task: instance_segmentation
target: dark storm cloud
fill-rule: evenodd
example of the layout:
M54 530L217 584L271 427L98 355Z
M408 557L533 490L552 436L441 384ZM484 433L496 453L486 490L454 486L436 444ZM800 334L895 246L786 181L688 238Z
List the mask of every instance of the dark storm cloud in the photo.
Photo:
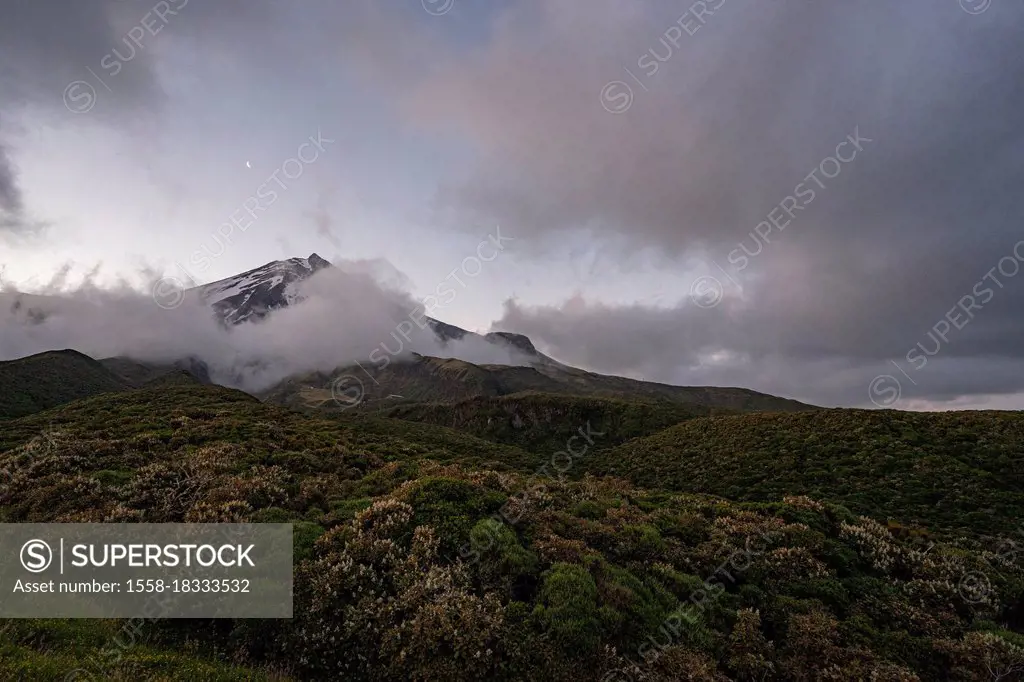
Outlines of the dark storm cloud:
M652 381L690 385L740 386L829 406L870 405L873 396L881 406L909 407L911 401L947 402L960 397L1021 392L1024 360L1010 350L1016 332L1011 301L1000 299L1000 287L991 284L991 298L982 295L972 302L982 307L965 313L955 299L917 328L907 323L896 332L875 324L866 311L849 327L832 327L840 313L815 319L802 309L788 314L784 306L772 307L747 291L745 300L727 293L713 307L701 308L715 301L684 295L674 307L609 306L575 297L562 305L531 307L508 302L503 317L492 326L496 330L513 330L530 336L541 350L566 363L606 373L623 374ZM890 376L898 380L901 402L884 404L883 396L869 393L870 382L877 376ZM856 334L855 341L847 342L842 333Z
M15 172L5 149L0 146L0 210L9 214L20 215L22 208L22 199L16 183Z
M270 29L271 8L268 0L215 0L38 0L34 2L6 3L0 12L0 81L5 93L4 106L27 103L58 108L62 106L66 86L77 81L87 82L115 105L135 109L158 104L162 92L156 73L156 62L160 51L168 41L190 39L212 44L218 41L236 46L244 38L257 45Z
M28 231L30 227L26 221L24 213L24 201L18 181L17 172L10 154L5 146L2 138L0 138L0 234L8 233L20 236Z
M127 34L151 8L153 4L119 0L41 0L33 3L8 3L0 12L0 57L5 67L0 73L0 83L7 94L1 106L8 107L27 104L55 110L63 109L66 89L73 83L84 82L92 88L100 89L114 106L97 110L99 115L120 107L137 108L155 100L160 93L153 70L153 45L159 36L147 35L135 42ZM96 77L110 79L110 89L106 90ZM181 4L183 0L168 0L168 9ZM114 59L123 67L112 77L115 66ZM108 66L106 70L100 64L106 57ZM170 22L175 15L165 14ZM113 57L115 50L121 57Z
M56 114L58 123L76 123L76 115L86 114L108 124L138 120L140 114L156 112L164 95L157 74L156 63L160 48L169 41L188 39L217 43L258 44L250 28L269 25L269 4L263 0L217 0L213 3L190 0L37 0L30 2L4 3L0 10L0 115L21 112ZM9 150L0 140L0 233L23 230L29 222Z
M439 195L453 214L515 225L538 252L567 232L582 229L637 249L660 248L667 264L696 255L722 284L727 301L713 308L663 311L568 305L562 310L511 308L498 326L535 335L563 358L606 371L676 371L676 379L748 385L830 402L866 403L865 384L878 372L899 376L907 391L932 399L1023 390L1024 277L1004 277L989 297L974 288L1024 237L1024 153L1020 114L1024 107L1024 52L1019 40L1024 10L1018 3L994 3L984 15L970 15L955 2L756 3L735 1L702 3L701 24L689 7L649 2L645 12L610 4L570 9L553 1L518 4L494 24L493 40L474 54L438 59L412 95L415 114L472 136L480 159L461 182L450 182ZM850 136L868 138L849 163L827 158L852 155L853 147L836 148ZM917 345L940 348L927 367L917 368ZM697 356L717 352L726 359L718 364ZM816 197L792 204L810 188Z
M1024 73L1016 27L1024 12L1019 6L993 7L990 16L971 17L958 7L919 0L898 5L870 2L812 5L799 2L760 3L716 1L718 8L694 34L671 40L681 7L649 2L646 15L605 4L606 20L596 21L590 6L570 10L550 2L522 3L494 32L494 40L476 54L453 56L429 71L413 99L425 118L472 135L482 156L469 181L450 187L446 196L455 208L486 213L539 235L583 226L630 235L640 247L655 244L674 253L691 252L696 244L717 247L723 256L856 128L876 142L801 219L802 230L855 243L883 238L912 243L920 232L958 234L964 229L960 220L986 208L988 195L1006 188L1023 161L1012 145L1020 139L1018 116L1024 93L1010 86ZM619 78L634 91L632 107L618 116L607 113L598 97L603 83ZM891 223L911 218L928 230L894 230ZM644 83L632 82L626 69Z

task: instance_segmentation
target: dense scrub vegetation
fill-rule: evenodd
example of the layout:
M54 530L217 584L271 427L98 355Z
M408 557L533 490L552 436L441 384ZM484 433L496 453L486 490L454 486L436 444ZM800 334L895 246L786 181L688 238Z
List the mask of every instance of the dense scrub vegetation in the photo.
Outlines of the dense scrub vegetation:
M0 434L0 521L215 522L295 522L295 618L288 620L164 621L149 625L120 661L102 670L108 678L222 679L599 680L965 680L1020 679L1024 656L1024 541L1007 525L1003 538L983 539L964 522L964 533L935 536L888 527L833 501L761 489L758 502L663 490L664 484L689 485L667 462L649 490L619 478L563 479L528 474L535 454L428 424L382 419L326 419L265 405L242 393L214 387L173 386L100 396L6 423ZM109 644L114 621L17 621L0 636L0 678L56 679ZM1001 441L992 423L971 432L987 442L984 453L953 437L944 455L1016 484L1010 423ZM860 438L880 438L899 415L868 413ZM672 429L713 429L730 418L694 419ZM748 437L751 443L784 436L767 427ZM696 474L712 481L711 464L692 459ZM823 450L839 438L816 423ZM916 488L910 488L906 510L917 510ZM880 509L898 509L900 489L892 488L896 499ZM941 460L939 445L918 444ZM897 453L899 448L881 439L876 447ZM931 469L921 469L920 485L929 485ZM895 486L885 469L877 479Z
M174 362L157 363L136 361L126 357L120 356L100 359L99 363L133 387L140 387L164 380L169 375L176 375L179 381L184 377L190 382L211 383L208 365L196 358L184 358Z
M718 413L727 414L729 411L667 402L645 402L536 393L521 393L499 397L480 397L452 404L426 403L395 406L380 413L384 416L445 426L489 440L517 446L533 452L550 453L564 449L568 440L575 435L579 425L589 423L594 431L601 433L599 446L605 449L637 437L654 434L693 417Z
M718 494L736 500L776 500L787 494L804 494L842 503L857 512L896 522L979 533L1012 532L1021 523L1024 506L1024 414L992 411L929 413L836 409L786 414L754 414L690 420L652 436L631 441L613 450L596 452L590 463L591 472L624 476L640 485Z

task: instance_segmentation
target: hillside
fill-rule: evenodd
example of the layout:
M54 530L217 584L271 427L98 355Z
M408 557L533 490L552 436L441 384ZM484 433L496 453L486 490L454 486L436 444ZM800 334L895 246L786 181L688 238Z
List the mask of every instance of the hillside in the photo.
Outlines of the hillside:
M477 465L485 461L507 468L513 465L528 469L533 457L520 450L433 425L358 417L349 420L312 416L266 404L241 391L215 386L207 386L183 379L123 393L78 401L44 412L9 421L0 435L0 452L36 441L43 432L60 434L62 438L76 439L79 433L114 433L126 439L123 444L151 453L214 442L264 443L256 451L285 449L297 458L314 443L321 454L355 451L379 463L427 456L438 461ZM236 463L240 467L266 462L255 456Z
M712 408L740 411L799 411L820 409L800 402L739 388L697 387L681 387L596 374L547 362L538 362L532 366L478 365L462 360L415 355L407 361L393 362L382 368L371 365L340 368L330 373L313 373L289 378L260 394L267 401L294 407L317 407L334 410L340 405L332 399L332 387L342 402L360 397L358 408L377 410L403 402L453 403L479 397L494 397L525 392L533 392L597 398L669 402L692 408Z
M743 388L702 386L680 386L594 373L564 365L537 364L535 369L544 379L556 382L560 389L552 392L613 398L668 401L680 404L739 411L789 412L821 409L816 406ZM547 389L533 383L536 379L522 368L485 365L488 369L494 368L503 379L509 393L530 390L543 391Z
M588 426L595 435L592 448L609 448L631 439L656 433L687 419L719 412L713 409L667 402L645 402L527 392L495 397L477 397L454 403L420 403L383 408L379 414L384 417L441 425L492 441L517 446L536 453L552 453L565 449L571 438L578 436L571 444L576 450L580 450L579 428Z
M0 420L23 416L78 399L102 393L125 390L131 387L128 382L112 373L97 361L74 350L62 350L45 352L11 361L0 362Z
M892 536L885 527L830 502L781 495L763 504L646 489L612 478L571 481L492 471L468 463L517 452L438 426L360 415L331 418L281 409L228 389L193 384L100 395L9 422L0 434L0 522L54 521L282 521L295 523L295 615L291 621L161 621L145 626L145 644L105 670L102 679L296 679L543 680L914 679L981 679L1024 663L1024 564L1016 552L969 534L937 541L925 549L917 538ZM0 621L16 635L0 644L0 677L48 679L70 660L90 660L109 638L110 621ZM737 418L690 419L675 429Z
M421 402L432 401L458 401L481 395L499 395L503 389L493 376L477 365L456 359L419 357L413 362L393 363L383 369L367 368L369 375L358 367L339 368L333 372L316 372L290 377L259 394L261 398L269 402L299 409L314 408L337 410L352 403L360 409L376 409L396 401Z
M1024 413L995 411L926 413L838 409L789 414L759 414L693 419L651 436L631 441L589 460L592 472L621 475L639 484L681 491L701 491L740 500L773 500L784 494L803 494L844 504L857 512L900 521L984 533L1012 530L1018 526L1024 505Z
M121 357L96 360L76 351L68 349L60 351L50 351L10 361L0 362L0 420L25 416L76 400L103 393L133 390L137 388L210 382L206 366L199 361L186 359L175 363L146 363Z
M202 383L212 383L209 376L209 368L200 360L193 358L187 358L171 363L161 363L143 362L125 357L112 357L98 360L102 365L131 385L139 387L168 375L177 375L183 372L191 375L195 381Z

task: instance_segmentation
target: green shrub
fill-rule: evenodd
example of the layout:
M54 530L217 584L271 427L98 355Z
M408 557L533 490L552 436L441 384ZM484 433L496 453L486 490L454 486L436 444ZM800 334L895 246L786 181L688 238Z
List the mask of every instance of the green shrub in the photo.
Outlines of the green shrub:
M478 520L499 510L507 496L485 490L464 480L438 477L429 477L417 481L408 494L408 502L414 508L416 525L428 525L435 528L442 545L442 553L455 554L468 539L469 533Z
M545 573L539 601L534 613L544 628L569 656L580 656L593 652L599 644L597 585L592 575L583 566L563 563L556 563Z
M286 510L279 507L269 507L256 511L253 515L253 523L289 523L294 519L294 515Z
M492 518L486 518L476 523L470 533L470 546L479 558L479 571L486 584L508 589L517 578L534 574L537 568L538 562L536 555L521 546L514 531L505 522Z
M305 521L295 522L293 529L293 562L296 564L312 557L315 543L317 539L325 533L325 528L317 524Z
M577 517L596 520L602 518L605 514L605 508L596 502L590 500L586 500L578 503L573 507L571 513Z

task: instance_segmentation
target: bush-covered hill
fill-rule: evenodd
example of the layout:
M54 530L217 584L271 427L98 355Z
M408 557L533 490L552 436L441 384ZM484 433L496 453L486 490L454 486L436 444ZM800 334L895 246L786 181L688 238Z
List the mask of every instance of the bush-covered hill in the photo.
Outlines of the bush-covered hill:
M98 361L75 350L62 350L45 352L11 361L0 362L0 420L25 416L76 400L104 393L127 391L137 388L200 383L210 383L204 364L192 360L165 364L145 363L123 358L109 358Z
M385 367L367 366L342 367L332 372L317 372L291 377L259 394L267 401L296 408L314 407L332 410L338 406L332 398L332 385L336 396L351 399L358 395L360 402L356 410L376 410L402 403L450 403L485 397L495 397L528 392L569 396L678 404L696 410L719 409L737 411L798 411L820 409L810 405L741 388L715 387L684 387L596 374L560 365L515 366L497 365L478 365L458 359L414 355L407 360L391 362Z
M438 426L372 418L345 420L301 413L265 403L241 391L215 386L204 386L184 379L150 388L77 401L58 408L7 422L0 432L0 452L35 442L38 448L55 439L79 441L86 435L117 434L118 442L137 454L134 465L144 465L148 453L173 452L180 448L215 443L243 443L260 451L280 452L282 457L301 457L311 448L319 454L355 452L381 462L429 456L439 461L478 465L486 463L499 467L529 469L537 457L516 448L498 444ZM266 461L249 457L236 463L240 467L258 465Z
M667 402L643 402L604 398L582 397L537 393L521 393L497 397L479 397L452 404L428 403L395 406L379 412L381 416L445 426L489 440L518 446L536 453L551 453L565 449L568 440L578 435L579 426L590 424L593 431L601 434L594 447L611 447L631 439L656 433L690 418L725 411Z
M131 385L137 387L141 387L156 381L162 380L169 375L181 378L182 373L192 376L192 381L208 384L212 382L209 375L209 369L204 362L195 358L184 358L175 362L156 363L152 362L144 362L125 357L111 357L98 360L102 365Z
M1024 559L1011 539L982 541L970 533L925 544L834 504L780 494L768 503L738 502L703 495L646 490L618 478L556 481L511 471L490 471L470 462L518 451L439 427L400 421L405 431L388 434L385 419L326 419L265 405L240 392L205 386L181 386L94 397L8 423L0 435L0 521L290 521L296 523L294 620L166 621L149 626L125 661L102 671L101 679L267 679L552 680L965 680L1018 679L1024 657ZM0 678L51 679L72 661L87 660L109 640L112 622L20 621L0 637ZM414 441L416 433L429 433L430 444Z
M270 402L298 409L310 407L334 410L339 407L334 398L340 397L360 403L355 407L375 409L396 400L413 402L428 401L458 401L481 395L499 395L504 391L496 378L479 366L457 359L418 357L413 361L392 364L382 369L371 367L364 369L357 367L340 368L332 372L314 372L290 377L260 393L260 397Z
M107 392L125 390L131 387L129 383L111 372L95 360L74 350L45 352L11 361L0 362L0 420L23 416L78 399Z
M836 409L790 414L754 414L689 420L652 436L630 441L615 449L596 453L589 463L590 471L624 476L640 485L717 494L739 500L774 500L785 494L804 494L841 503L855 511L894 521L983 533L1013 530L1024 520L1024 413L991 411L929 413Z

